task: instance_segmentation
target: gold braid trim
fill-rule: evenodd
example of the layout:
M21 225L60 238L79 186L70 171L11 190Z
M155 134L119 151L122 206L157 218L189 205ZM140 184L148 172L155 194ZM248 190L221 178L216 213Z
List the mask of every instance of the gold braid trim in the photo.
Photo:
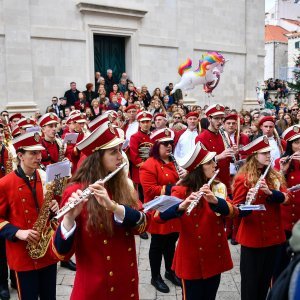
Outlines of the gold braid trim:
M52 243L51 241L52 246L52 250L56 257L61 261L65 260L65 255L63 255L59 254L55 246L54 245L53 236L52 238Z
M160 195L165 195L165 193L166 185L164 185L161 189Z
M145 214L141 212L140 212L142 215L141 220L136 224L135 228L140 234L144 232L145 232L145 231L147 224L147 219Z
M8 221L4 221L0 223L0 230L6 225L10 223Z

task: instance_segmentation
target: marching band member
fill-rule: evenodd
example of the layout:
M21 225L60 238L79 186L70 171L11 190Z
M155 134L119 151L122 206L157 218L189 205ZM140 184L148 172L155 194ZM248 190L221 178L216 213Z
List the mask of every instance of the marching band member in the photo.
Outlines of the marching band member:
M154 119L155 129L156 130L167 128L167 125L168 121L165 113L158 113L154 116L153 121Z
M215 104L208 107L205 111L207 117L209 122L209 126L207 130L203 130L197 137L195 141L196 143L199 141L204 145L207 150L216 152L216 155L215 159L219 169L220 169L219 177L222 182L226 185L228 192L230 198L231 196L231 180L229 170L230 163L233 155L235 155L235 147L229 148L225 148L225 142L222 137L219 131L222 125L225 118L225 107L219 104Z
M170 155L172 153L174 144L174 132L167 128L153 131L150 137L153 146L150 152L150 156L140 168L140 179L144 192L144 202L148 202L152 200L157 196L164 195L170 195L172 186L174 186L179 179L179 176ZM148 230L151 234L151 242L149 252L149 256L151 271L151 283L155 288L161 292L166 293L170 291L168 287L163 280L160 273L162 257L164 257L165 265L165 278L169 279L174 284L180 286L180 281L171 269L173 259L175 250L175 245L178 238L179 226L179 220L174 220L165 224L161 224L154 222L150 223ZM183 173L185 171L179 171Z
M199 121L199 114L196 112L191 112L186 115L187 128L179 131L175 133L175 146L174 155L176 159L178 159L182 158L191 150L195 143L195 138L197 137L198 133L198 128L197 128Z
M10 144L8 145L4 143L5 136L4 129L5 125L0 118L0 160L1 158L0 165L0 178L1 178L10 173L14 168L13 159L15 155L15 150L13 153L12 150L13 146ZM2 300L6 300L10 298L10 293L8 287L8 274L7 259L5 245L5 239L0 237L0 297ZM10 275L11 285L13 288L17 288L16 285L15 275L13 271L14 270L10 270Z
M224 127L225 131L228 135L229 140L231 144L232 145L236 145L238 149L239 148L246 145L250 143L249 137L239 131L238 128L239 124L237 123L240 122L239 118L237 114L230 114L225 117L224 123ZM239 224L241 219L238 217L231 219L228 218L226 221L226 228L227 236L230 237L231 235L231 242L232 246L237 244L236 239L236 235ZM231 161L230 166L230 171L231 181L236 172L237 172L236 167ZM246 157L241 155L238 153L236 157L238 157L235 159L239 160Z
M49 113L45 114L40 118L38 123L41 128L43 133L42 144L45 149L45 150L42 151L42 163L45 167L50 164L57 163L59 160L60 153L61 151L61 147L63 147L62 143L60 139L56 138L57 128L59 121L59 119L56 114L52 113ZM64 148L63 151L64 153Z
M286 141L285 141L279 137L275 127L275 119L271 116L263 116L259 121L259 127L262 133L262 135L266 135L269 140L270 145L272 149L271 150L271 156L274 161L282 155L286 148Z
M57 135L57 127L59 122L59 118L56 114L51 112L52 113L47 113L42 116L39 120L39 125L41 128L44 136L42 139L42 144L45 149L41 151L42 155L42 164L45 168L48 165L62 161L64 158L65 152L66 150L60 138L57 138L56 133ZM59 264L63 267L76 272L76 264L71 260L67 261L63 261ZM62 196L56 196L56 199L60 202Z
M300 183L300 125L295 125L288 128L282 133L282 137L287 143L286 151L281 158L276 160L274 168L284 174L288 188L295 186ZM276 279L289 263L291 259L291 255L287 252L288 244L288 240L291 236L292 230L293 227L300 218L300 188L298 190L291 192L290 205L284 206L281 207L281 216L285 233L286 238L286 242L280 249L278 256L278 266L276 263L276 267L275 274L273 279Z
M131 169L131 178L133 182L137 185L139 194L139 199L143 202L144 199L142 185L141 187L139 172L140 168L149 156L150 149L152 145L150 138L150 132L152 116L151 112L142 111L137 114L137 120L139 123L139 127L140 127L139 131L132 135L130 139L129 150L130 156L130 160L132 164Z
M26 247L28 243L37 243L40 238L40 233L31 228L37 219L44 201L42 175L42 171L38 170L41 159L41 151L45 148L41 145L41 141L39 132L31 132L21 135L12 141L14 147L17 153L18 162L18 166L17 170L8 174L0 180L0 236L6 238L6 247L8 264L11 269L15 270L16 274L19 299L26 300L39 299L56 299L56 276L57 270L56 263L57 261L51 254L50 248L42 258L36 259L31 258ZM55 213L58 209L58 204L55 200L51 200L51 211Z
M22 118L24 118L24 116L20 113L16 113L14 114L9 117L9 124L11 128L11 129L16 126L18 121Z
M154 219L158 222L162 222L178 216L181 224L178 242L173 263L173 267L178 277L182 279L182 287L183 299L191 300L202 299L210 300L215 298L220 283L221 273L230 270L233 266L225 231L223 224L222 216L226 216L233 217L239 210L225 200L227 196L226 186L222 183L216 180L212 183L211 188L207 183L214 175L216 168L216 164L214 160L217 152L210 152L201 147L199 142L193 148L183 159L179 161L179 165L189 172L182 180L179 185L172 188L172 196L176 196L184 201L179 204L175 205L164 212L156 215ZM189 216L184 213L192 202L198 198L199 191L204 193L198 204L193 210Z
M57 230L53 240L56 253L62 259L75 253L76 257L77 269L71 299L112 299L139 299L138 290L138 276L134 234L145 230L147 221L146 215L136 210L138 204L135 190L131 181L127 178L127 174L122 170L106 183L99 183L99 179L104 178L119 167L123 161L121 150L123 140L118 137L111 123L106 122L75 146L87 156L71 180L72 184L67 187L63 195L63 203L77 201L86 187L92 190L93 195L88 202L84 201L66 214Z
M249 215L242 219L237 234L237 240L241 245L240 267L241 279L241 300L253 299L262 300L266 298L276 259L276 255L279 245L285 241L285 237L280 214L280 204L287 202L289 197L285 193L286 189L284 185L284 178L271 167L265 179L259 178L263 174L265 169L271 162L271 146L267 137L263 135L241 149L248 155L246 162L236 175L233 185L233 203L237 205L242 204L251 199L253 204L265 204L266 211L254 211Z
M129 143L130 140L132 135L138 132L139 128L139 123L136 119L137 115L137 107L134 105L128 105L124 110L127 116L127 120L123 126L122 130L123 129L125 133L127 143Z
M21 133L22 134L26 133L26 129L29 128L36 126L36 121L34 119L30 118L24 118L26 117L22 118L18 121L16 125L18 126Z

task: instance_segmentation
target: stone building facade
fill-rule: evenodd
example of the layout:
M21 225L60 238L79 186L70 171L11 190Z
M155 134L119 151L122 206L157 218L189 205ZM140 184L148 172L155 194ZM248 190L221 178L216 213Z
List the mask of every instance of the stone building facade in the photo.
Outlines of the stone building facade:
M157 87L164 88L170 81L175 83L180 79L176 69L188 57L192 58L195 70L204 51L213 50L221 52L229 61L226 65L219 84L211 98L205 95L200 86L188 93L188 97L196 99L200 105L219 102L238 108L255 104L256 97L255 88L257 81L263 81L264 57L264 1L258 0L207 0L203 1L191 0L97 0L86 1L70 0L0 0L0 108L15 111L31 112L38 109L44 110L51 101L51 96L62 96L71 81L77 82L77 88L84 91L86 82L94 82L94 35L125 37L125 70L138 87L146 82L151 93Z

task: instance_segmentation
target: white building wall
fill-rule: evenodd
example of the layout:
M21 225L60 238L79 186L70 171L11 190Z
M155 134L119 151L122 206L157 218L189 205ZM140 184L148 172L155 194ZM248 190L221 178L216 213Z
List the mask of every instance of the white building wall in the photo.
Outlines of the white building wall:
M255 82L263 80L264 36L264 3L260 0L225 1L213 0L208 1L164 0L142 1L138 0L92 1L81 2L76 0L31 0L1 0L0 5L0 73L0 109L7 107L12 111L20 109L20 104L24 105L23 111L36 109L36 105L43 111L53 95L60 96L69 88L69 81L76 81L79 89L84 91L86 82L94 82L93 33L126 36L126 71L137 85L147 84L151 93L156 86L163 88L170 82L176 83L180 78L177 72L177 67L189 57L193 58L193 68L197 67L201 54L210 50L220 51L229 61L226 65L219 84L214 93L215 98L208 98L199 85L188 96L198 99L202 104L217 101L240 108L246 99L248 106L255 101ZM13 32L19 31L23 34L13 36Z

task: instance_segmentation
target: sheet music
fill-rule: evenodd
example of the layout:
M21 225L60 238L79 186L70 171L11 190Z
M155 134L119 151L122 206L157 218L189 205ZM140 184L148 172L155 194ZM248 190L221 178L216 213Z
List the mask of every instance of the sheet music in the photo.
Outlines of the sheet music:
M163 212L165 211L176 204L180 203L183 201L177 197L171 196L162 195L149 202L148 202L143 205L144 209L144 213L145 212L152 210L158 210L159 212Z
M55 179L59 179L65 177L70 177L71 175L71 164L69 160L64 160L64 161L52 164L47 166L46 171L46 183L53 181Z
M63 143L64 144L76 144L79 133L75 133L76 132L72 133L67 133L64 138Z

